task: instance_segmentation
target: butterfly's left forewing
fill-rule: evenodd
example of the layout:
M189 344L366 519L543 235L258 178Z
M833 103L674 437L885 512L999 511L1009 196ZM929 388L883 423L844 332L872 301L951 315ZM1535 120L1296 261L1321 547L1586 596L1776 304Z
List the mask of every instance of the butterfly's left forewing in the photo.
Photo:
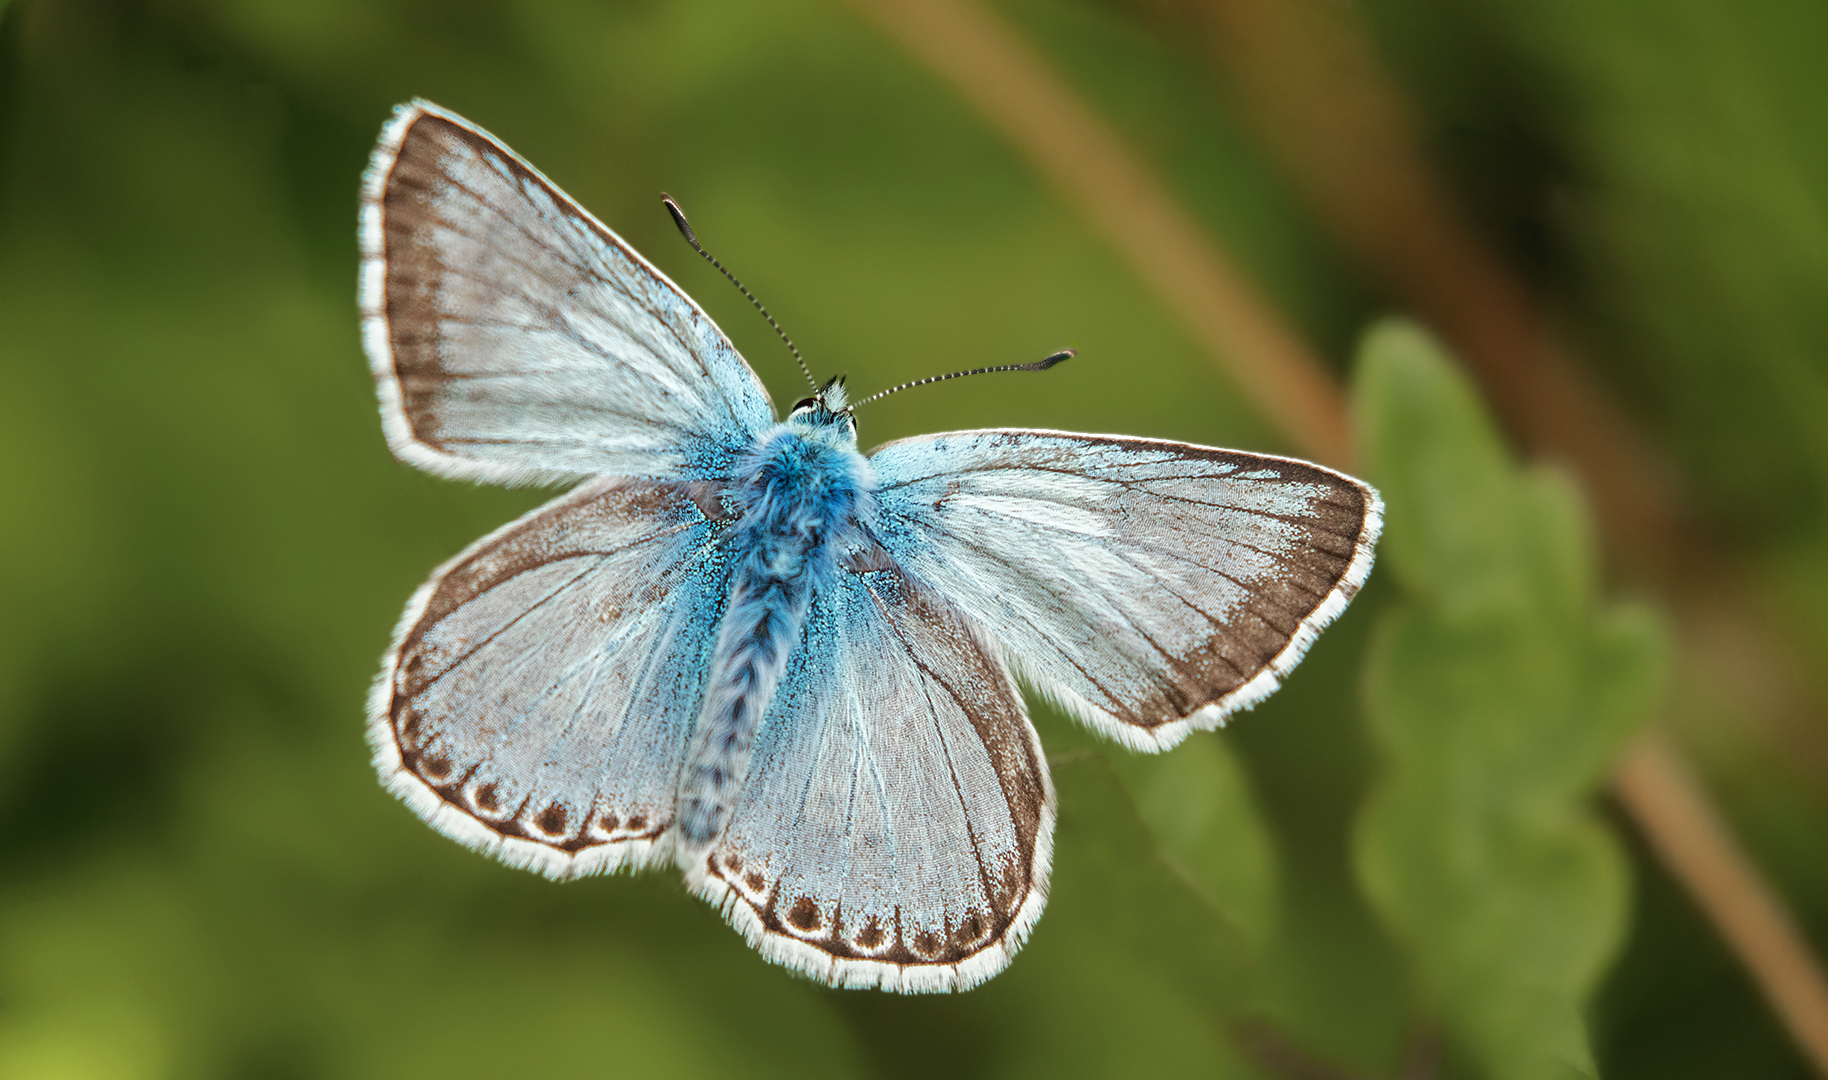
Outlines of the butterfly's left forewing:
M1360 481L1306 462L1168 442L1043 431L993 430L924 436L888 444L874 454L881 543L908 572L967 611L1022 675L1077 716L1136 749L1157 750L1172 746L1193 729L1211 728L1272 692L1325 624L1343 610L1367 576L1382 517L1378 494Z
M560 878L662 859L684 740L702 694L711 641L729 584L718 540L729 524L713 490L697 486L611 479L586 484L479 542L442 567L409 603L371 700L370 737L384 782L434 827L471 847Z
M891 567L843 572L819 594L757 737L751 771L728 829L687 877L765 956L834 985L914 991L965 989L1001 971L1020 945L1044 905L1054 819L1053 795L1044 757L1011 676L988 643L946 601L914 584Z
M384 429L395 455L423 469L460 478L512 483L610 474L682 480L727 477L733 461L774 418L764 387L705 312L627 244L505 145L465 119L424 101L401 107L381 135L364 182L360 235L363 257L360 292L365 344L379 392Z

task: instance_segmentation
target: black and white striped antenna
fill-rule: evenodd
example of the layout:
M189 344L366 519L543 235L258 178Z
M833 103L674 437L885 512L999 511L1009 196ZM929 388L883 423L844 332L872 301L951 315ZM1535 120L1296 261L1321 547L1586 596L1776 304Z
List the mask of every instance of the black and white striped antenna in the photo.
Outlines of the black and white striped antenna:
M693 249L705 259L733 284L748 299L774 330L790 351L810 384L816 392L818 386L800 352L785 332L756 297L727 269L699 243L681 208L671 196L663 192L661 196L679 231Z
M960 377L1007 371L1043 371L1076 355L1076 349L1065 349L1036 362L986 367L962 371L920 379L889 388L849 405L845 411L852 412L858 407L903 390Z

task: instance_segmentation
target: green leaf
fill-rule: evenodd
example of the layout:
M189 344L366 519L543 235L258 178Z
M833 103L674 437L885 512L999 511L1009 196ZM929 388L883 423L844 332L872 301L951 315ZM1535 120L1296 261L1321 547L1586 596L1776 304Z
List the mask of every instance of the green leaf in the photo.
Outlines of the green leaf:
M1511 464L1471 388L1427 335L1405 323L1374 328L1362 350L1356 393L1367 469L1389 503L1388 528L1381 554L1409 598L1385 616L1367 662L1366 712L1385 767L1359 819L1355 853L1360 880L1376 910L1406 949L1427 1006L1464 1050L1493 1077L1596 1076L1580 1014L1622 939L1629 894L1628 870L1616 840L1590 810L1590 796L1661 688L1666 647L1658 620L1643 608L1598 603L1589 526L1575 488L1558 474Z
M1273 846L1255 803L1246 774L1229 746L1217 733L1196 733L1170 752L1154 755L1109 752L1109 761L1135 803L1137 813L1152 835L1159 857L1193 892L1221 915L1255 952L1263 948L1275 932L1278 901L1277 870Z
M1007 1010L1008 1022L1022 1031L1023 1061L1008 1064L1017 1075L1239 1075L1242 1069L1223 1031L1249 990L1246 950L1237 932L1182 878L1157 857L1155 841L1107 759L1095 752L1054 757L1053 773L1061 807L1048 909L1032 940L1009 970L972 996L971 1010ZM1113 1029L1128 1032L1122 1041L1108 1038Z

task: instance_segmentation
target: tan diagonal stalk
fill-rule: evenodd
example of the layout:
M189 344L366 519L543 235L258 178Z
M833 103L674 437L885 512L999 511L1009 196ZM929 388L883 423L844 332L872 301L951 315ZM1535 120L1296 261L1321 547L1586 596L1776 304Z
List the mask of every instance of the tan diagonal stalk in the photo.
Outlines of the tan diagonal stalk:
M1381 70L1348 4L1303 0L1128 0L1135 7L1188 33L1218 57L1261 138L1344 247L1448 341L1488 389L1493 408L1526 445L1566 461L1581 474L1612 544L1654 561L1665 576L1685 561L1685 515L1674 476L1657 451L1575 365L1527 288L1465 220L1446 182L1425 162L1409 105Z
M981 7L959 0L856 0L858 5L949 81L983 112L1179 317L1257 409L1308 455L1328 464L1343 465L1352 449L1346 408L1328 372L1304 343L1274 312L1145 164L1129 152L1119 135L1087 108L1015 31Z
M1756 867L1750 863L1669 744L1654 734L1644 738L1627 756L1614 777L1614 791L1638 820L1652 819L1664 824L1659 830L1646 830L1649 840L1673 875L1689 890L1734 951L1751 970L1776 1012L1820 1073L1828 1076L1828 982L1812 959L1809 946L1773 891L1763 887Z
M1653 452L1584 381L1530 298L1450 210L1445 188L1413 153L1402 99L1379 74L1372 53L1305 0L1211 0L1209 13L1255 58L1239 60L1250 97L1269 103L1275 123L1299 123L1307 110L1343 108L1343 119L1282 152L1345 242L1382 268L1469 358L1514 429L1531 445L1568 459L1598 495L1623 501L1600 507L1613 549L1653 563L1653 576L1679 572L1691 547L1674 487ZM1095 228L1189 327L1252 402L1304 452L1326 463L1348 464L1351 444L1345 400L1312 350L1269 306L1158 178L1013 29L972 0L850 0L969 100ZM1804 1050L1828 1077L1828 985L1772 888L1768 887L1667 743L1646 740L1629 751L1613 781L1622 804L1741 960ZM1327 201L1350 192L1310 173L1334 171L1370 187L1365 204ZM1471 276L1463 282L1441 279L1442 266ZM1425 230L1419 239L1402 235L1405 227Z

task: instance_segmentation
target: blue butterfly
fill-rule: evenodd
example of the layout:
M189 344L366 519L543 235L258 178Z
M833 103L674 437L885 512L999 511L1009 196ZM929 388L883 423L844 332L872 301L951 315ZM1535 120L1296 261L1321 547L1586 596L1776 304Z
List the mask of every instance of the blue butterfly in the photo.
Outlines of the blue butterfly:
M929 435L858 453L853 407L835 379L778 421L764 387L711 319L673 283L505 145L456 114L415 101L387 123L365 177L360 226L362 328L390 448L402 460L443 476L500 483L585 481L471 546L439 568L407 605L371 698L369 735L384 784L436 829L466 845L555 878L672 863L765 957L832 985L919 992L971 988L1004 968L1041 915L1047 891L1056 797L1016 679L1130 748L1157 752L1265 698L1366 580L1382 516L1377 492L1351 477L1298 461L1154 440L1036 430L988 430Z

